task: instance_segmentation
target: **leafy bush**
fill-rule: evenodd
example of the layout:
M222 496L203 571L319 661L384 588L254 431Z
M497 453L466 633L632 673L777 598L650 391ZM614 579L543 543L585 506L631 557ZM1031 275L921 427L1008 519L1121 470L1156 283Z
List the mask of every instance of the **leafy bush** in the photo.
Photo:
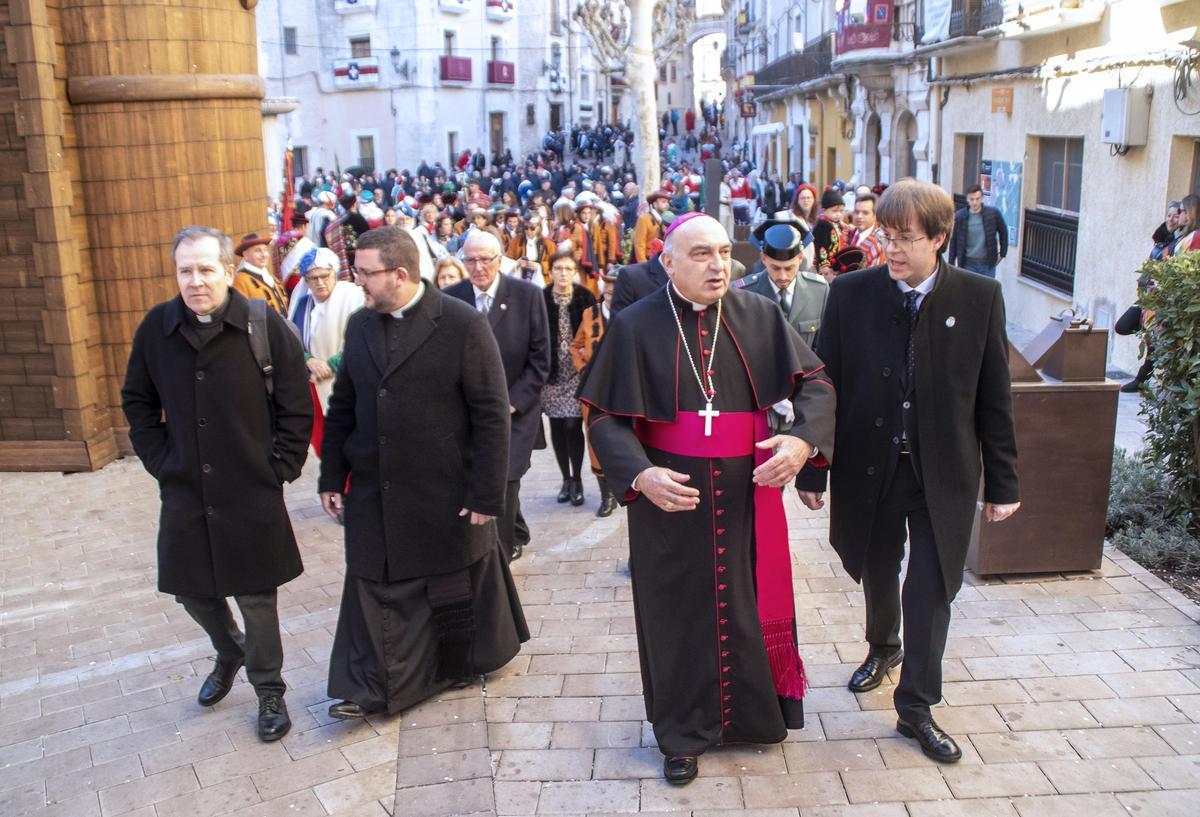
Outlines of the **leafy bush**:
M1161 469L1145 457L1129 456L1123 449L1117 449L1114 454L1107 522L1107 533L1113 545L1148 569L1161 570L1191 577L1200 576L1200 540L1188 530L1186 515L1175 514L1170 508L1171 493Z
M1163 483L1161 472L1142 458L1128 455L1123 449L1117 448L1114 452L1107 519L1106 532L1110 538L1127 527L1141 528L1162 518L1169 498L1169 492Z
M1200 506L1200 253L1191 252L1161 261L1147 261L1140 270L1154 283L1141 295L1140 303L1145 311L1143 337L1153 345L1155 378L1154 387L1146 390L1142 413L1147 422L1145 460L1161 470L1170 489L1165 501L1169 515L1196 531Z

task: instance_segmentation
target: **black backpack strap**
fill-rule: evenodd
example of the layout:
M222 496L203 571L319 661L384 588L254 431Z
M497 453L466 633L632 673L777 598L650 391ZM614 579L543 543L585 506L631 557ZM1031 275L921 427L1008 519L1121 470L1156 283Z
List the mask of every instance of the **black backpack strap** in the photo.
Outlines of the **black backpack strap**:
M274 386L273 379L274 368L272 363L266 313L268 306L265 300L254 298L248 300L250 316L248 321L247 330L249 342L252 352L263 374L266 391L269 397L273 397Z

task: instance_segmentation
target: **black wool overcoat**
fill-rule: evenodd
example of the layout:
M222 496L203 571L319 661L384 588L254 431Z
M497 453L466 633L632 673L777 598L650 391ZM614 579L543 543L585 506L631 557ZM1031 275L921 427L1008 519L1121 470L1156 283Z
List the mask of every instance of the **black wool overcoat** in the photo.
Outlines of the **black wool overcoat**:
M1018 502L1017 456L1013 421L1004 302L999 282L941 262L933 290L922 301L915 339L916 419L920 474L932 521L946 589L952 599L961 586L982 471L985 501L1004 504ZM860 580L881 494L900 457L895 422L905 395L901 382L908 328L903 296L883 265L838 276L831 286L816 349L838 393L835 455L830 474L830 539L849 575ZM796 482L801 490L825 490L825 471L807 466Z
M486 515L502 515L508 458L509 415L507 391L498 349L483 315L427 285L419 301L405 313L397 351L388 358L387 323L397 319L362 308L348 322L343 355L326 413L319 482L320 492L343 492L349 479L345 508L347 573L377 582L396 581L450 572L470 566L496 545L495 524L473 525L458 513L463 508Z
M181 331L187 311L181 297L152 307L135 333L121 397L132 444L147 471L158 480L162 505L158 541L159 590L166 593L209 598L256 593L276 588L301 574L303 567L284 501L282 484L298 478L306 458L311 434L313 407L301 345L282 318L269 309L266 314L273 367L274 398L268 399L263 374L247 339L249 309L247 300L231 288L221 330L197 351Z
M499 286L487 319L499 348L508 389L508 402L517 410L512 414L507 480L517 480L529 469L531 455L541 420L541 392L549 377L550 365L550 338L547 313L541 289L530 283L500 274ZM447 288L444 293L475 307L474 287L467 279Z

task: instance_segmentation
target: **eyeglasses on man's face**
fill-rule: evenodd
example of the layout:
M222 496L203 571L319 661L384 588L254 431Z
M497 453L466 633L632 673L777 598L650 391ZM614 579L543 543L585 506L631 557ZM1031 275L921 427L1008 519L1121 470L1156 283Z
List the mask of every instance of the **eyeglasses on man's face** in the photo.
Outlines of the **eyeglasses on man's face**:
M489 264L499 258L499 254L494 254L489 256L465 257L461 259L464 265L468 267L475 267Z
M351 268L351 273L353 277L359 280L367 280L379 274L392 271L400 267L393 267L370 270L365 269L356 266Z
M905 252L912 252L917 242L927 240L928 236L917 236L913 237L899 236L894 236L884 231L882 236L886 249L894 246Z

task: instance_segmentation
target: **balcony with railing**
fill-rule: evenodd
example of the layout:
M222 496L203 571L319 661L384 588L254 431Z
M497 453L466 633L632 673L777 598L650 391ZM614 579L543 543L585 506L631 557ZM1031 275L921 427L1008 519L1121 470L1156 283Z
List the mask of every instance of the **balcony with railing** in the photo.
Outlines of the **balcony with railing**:
M488 83L502 85L513 85L515 82L515 63L496 60L491 60L486 63L487 79Z
M951 12L949 24L949 38L977 35L981 31L998 25L1001 21L1003 10L1003 0L951 0Z
M802 50L794 51L766 65L755 72L755 86L794 86L820 79L831 74L830 68L833 54L833 32L829 31L807 42ZM765 87L764 93L782 89Z
M1025 213L1020 270L1021 276L1068 295L1073 295L1079 220L1077 215L1061 214L1038 209L1026 209Z
M373 11L376 7L376 0L335 0L334 5L335 11L341 14L349 14L364 11Z
M472 79L472 61L469 57L449 56L442 56L439 60L439 76L441 81L445 83L470 83Z
M838 57L854 52L867 50L876 51L889 48L893 40L895 3L891 0L878 0L867 4L865 13L859 13L846 4L837 13L835 40L835 50Z
M1030 38L1097 23L1101 20L1108 6L1107 0L985 0L984 7L992 21L990 26L981 22L979 32L993 32L1010 39ZM991 5L1000 7L992 10Z

